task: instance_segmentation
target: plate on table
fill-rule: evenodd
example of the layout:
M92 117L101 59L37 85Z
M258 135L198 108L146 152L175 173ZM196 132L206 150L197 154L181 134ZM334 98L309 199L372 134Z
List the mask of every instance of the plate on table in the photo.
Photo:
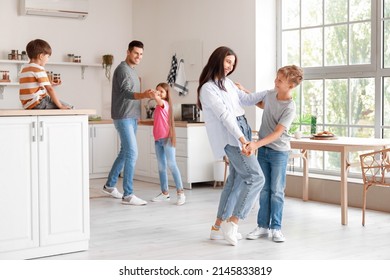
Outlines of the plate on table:
M337 138L333 133L329 133L330 132L326 133L321 133L313 134L311 139L318 140L326 140L337 139Z

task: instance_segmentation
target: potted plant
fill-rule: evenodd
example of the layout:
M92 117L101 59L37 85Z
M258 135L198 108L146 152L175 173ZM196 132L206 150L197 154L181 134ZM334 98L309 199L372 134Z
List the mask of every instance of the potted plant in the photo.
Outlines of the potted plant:
M102 65L105 70L105 75L110 82L111 74L111 67L113 63L113 59L114 59L113 55L109 54L105 54L107 55L103 55L102 60Z

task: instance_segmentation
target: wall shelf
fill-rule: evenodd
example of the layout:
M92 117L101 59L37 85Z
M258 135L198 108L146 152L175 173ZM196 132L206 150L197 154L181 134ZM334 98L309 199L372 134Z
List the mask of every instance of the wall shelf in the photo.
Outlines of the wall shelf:
M102 64L94 63L85 63L65 62L47 62L46 65L60 66L79 67L81 68L81 78L84 79L85 75L85 68L89 67L93 67L97 68L98 67L102 67ZM13 64L17 66L17 72L20 72L22 65L28 63L28 61L26 60L0 60L0 64ZM2 97L2 95L6 86L17 86L20 84L17 82L11 82L9 83L0 83L0 100Z
M47 62L46 65L63 66L77 67L81 67L81 78L84 79L85 68L90 67L102 67L102 64L94 63L85 63L65 62ZM26 60L0 60L0 64L13 64L17 65L18 69L18 72L20 72L21 67L24 63L25 64L29 62Z

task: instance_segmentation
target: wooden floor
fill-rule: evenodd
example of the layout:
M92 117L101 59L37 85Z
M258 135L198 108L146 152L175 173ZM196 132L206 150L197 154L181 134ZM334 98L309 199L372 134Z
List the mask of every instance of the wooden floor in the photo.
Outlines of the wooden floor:
M173 205L176 198L175 189L171 189L171 203L157 203L149 202L147 206L133 206L121 205L120 200L99 195L99 190L104 183L103 179L93 179L90 184L93 196L90 200L91 232L90 249L86 251L43 258L57 260L204 260L360 260L364 259L379 260L390 260L390 213L368 211L366 218L366 227L361 227L361 209L349 208L349 224L343 227L340 222L340 206L290 198L286 198L283 223L283 232L287 239L285 243L275 243L265 238L257 240L241 240L237 246L228 245L225 241L213 241L209 239L210 227L214 221L221 189L213 189L212 185L197 185L191 190L186 190L187 203L182 206ZM148 201L160 192L158 185L135 181L135 194ZM248 217L239 224L239 230L244 236L256 227L256 219L258 207L257 202Z

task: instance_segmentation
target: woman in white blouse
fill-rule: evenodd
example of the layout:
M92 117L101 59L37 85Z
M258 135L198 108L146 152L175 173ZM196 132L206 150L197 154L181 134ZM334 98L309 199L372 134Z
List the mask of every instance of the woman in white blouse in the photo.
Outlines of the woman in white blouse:
M237 56L230 48L223 46L216 49L211 55L199 78L198 97L198 106L202 111L210 144L216 160L220 160L226 155L230 161L229 168L229 175L220 198L216 221L211 230L210 239L224 239L232 245L236 245L241 236L238 232L238 224L239 220L245 219L261 189L264 184L264 176L255 156L251 153L248 157L246 147L250 142L252 131L246 120L242 106L254 105L264 97L264 92L248 94L238 88L227 76L234 72L237 64ZM219 233L221 227L223 235Z

